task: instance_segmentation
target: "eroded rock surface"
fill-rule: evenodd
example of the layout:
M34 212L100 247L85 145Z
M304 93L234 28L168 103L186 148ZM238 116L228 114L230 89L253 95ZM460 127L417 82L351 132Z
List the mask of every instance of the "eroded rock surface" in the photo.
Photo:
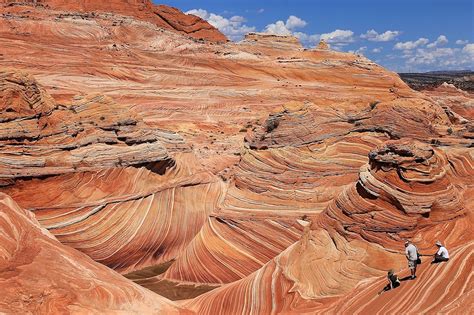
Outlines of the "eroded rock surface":
M4 102L2 108L6 118L0 125L1 135L0 172L4 191L18 201L22 207L34 212L43 227L47 228L63 243L80 250L96 260L117 270L124 271L172 260L193 238L214 208L222 190L222 185L215 176L201 168L184 140L176 133L146 126L138 115L130 115L124 107L103 96L88 96L75 98L72 104L58 105L31 76L8 72L0 75L0 94Z
M60 1L43 6L7 5L0 7L1 66L14 67L0 74L0 173L2 189L64 244L74 248L158 294L180 302L183 308L204 314L239 313L392 312L406 312L410 301L430 301L416 304L416 312L433 312L433 306L445 305L444 312L471 312L472 238L471 233L473 196L472 95L446 85L429 92L412 91L397 75L360 56L319 47L305 50L294 37L250 34L240 43L212 43L193 39L146 17L157 9L144 2L131 4L144 9L127 14L113 7L121 1L101 4L84 2L82 10ZM387 268L407 273L402 242L411 237L423 253L433 253L435 240L441 239L453 254L452 264L420 267L420 278L387 296L391 303L373 293L382 288ZM176 24L193 24L176 12Z
M77 18L82 19L94 16L96 12L114 13L133 17L142 20L150 22L161 28L171 30L196 39L207 40L213 42L224 42L228 40L221 32L204 20L197 16L185 14L176 8L164 5L155 5L149 0L124 0L102 1L93 1L81 0L77 1L57 0L27 0L23 1L11 0L0 0L0 5L5 6L9 10L15 10L15 6L32 6L37 10L51 9L72 12L80 12L85 14L69 15L69 18ZM67 19L68 14L64 15Z
M0 304L0 312L10 314L27 313L44 314L67 313L101 313L105 312L122 313L157 313L178 314L187 312L170 301L159 296L137 285L104 266L92 260L85 255L57 241L54 236L41 226L32 213L21 208L7 195L0 193L0 271L1 275L0 284L1 299Z

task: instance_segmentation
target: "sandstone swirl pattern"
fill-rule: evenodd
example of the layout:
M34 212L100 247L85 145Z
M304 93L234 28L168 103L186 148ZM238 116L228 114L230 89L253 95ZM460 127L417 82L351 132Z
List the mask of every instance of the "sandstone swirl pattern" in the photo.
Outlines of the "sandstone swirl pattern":
M123 108L101 96L79 98L69 107L58 106L36 83L32 78L11 73L4 73L0 85L0 94L9 101L4 103L8 114L10 108L17 116L0 123L3 134L0 158L4 191L20 202L21 206L33 211L41 224L52 232L63 243L83 251L95 260L121 271L169 261L192 240L213 209L222 191L222 185L212 175L201 168L184 142L177 134L144 126L137 117L127 115ZM17 135L9 132L10 126L22 124ZM31 181L26 177L43 177ZM18 146L26 141L30 144Z
M0 74L0 189L18 203L22 211L6 196L0 218L9 218L17 211L35 219L64 245L52 240L44 254L65 268L54 274L39 274L52 284L72 273L70 283L61 283L62 292L73 292L89 268L98 275L87 288L96 288L94 280L104 284L106 292L77 294L77 311L163 313L185 309L201 314L344 313L406 313L412 304L416 312L472 313L472 207L474 203L473 96L445 85L429 92L414 92L395 74L358 55L333 51L323 45L305 50L294 37L250 34L239 44L220 42L216 32L194 18L165 7L154 7L147 1L74 2L47 0L48 6L33 2L0 2L1 67ZM416 282L403 282L401 288L378 297L375 293L384 286L386 270L393 267L403 277L407 273L402 241L411 237L424 254L432 254L437 238L445 242L453 256L448 264L429 266L425 257ZM16 247L25 245L26 254L44 246L10 236L1 254L9 258ZM32 226L6 219L1 225L7 235L27 235ZM9 281L16 262L8 259L2 267L0 281ZM23 287L44 295L29 274L23 278ZM30 272L47 260L42 256L19 267ZM7 311L30 312L29 304L7 303ZM19 293L1 285L0 293L12 299ZM158 294L152 294L121 277L116 271ZM64 250L80 267L54 254ZM55 304L47 309L62 311L65 304ZM182 308L158 295L175 300ZM182 36L189 31L198 37Z
M373 312L390 313L412 311L434 312L440 308L445 312L454 314L472 311L472 305L466 300L473 296L470 281L472 274L472 256L473 236L464 232L472 229L472 211L466 212L460 190L454 185L459 179L452 175L454 170L467 171L466 176L472 176L472 158L463 164L448 164L445 154L423 143L400 141L389 141L369 154L370 162L360 168L359 179L353 184L347 186L314 223L306 228L302 239L247 277L200 296L182 305L199 313L225 312L230 309L236 312L250 314L290 313L318 313ZM432 249L434 241L440 238L451 244L459 244L452 247L453 257L448 266L423 264L420 269L420 283L402 283L403 291L389 292L389 301L377 296L377 290L384 286L383 270L387 265L402 269L406 263L401 254L403 250L400 245L406 237L415 239L423 253ZM406 185L411 185L411 190L406 190Z
M187 313L172 302L156 295L126 279L102 265L93 261L85 255L67 246L62 245L46 230L41 226L31 213L22 209L7 195L0 193L0 264L2 295L0 302L0 312L13 314L24 313L46 314L59 313L99 313L103 312L126 313L164 313L174 314Z

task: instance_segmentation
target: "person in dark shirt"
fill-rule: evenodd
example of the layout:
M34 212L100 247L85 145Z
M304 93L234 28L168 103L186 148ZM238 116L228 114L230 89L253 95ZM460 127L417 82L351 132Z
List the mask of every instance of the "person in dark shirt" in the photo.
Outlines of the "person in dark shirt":
M390 269L388 272L387 277L389 281L389 283L378 293L379 295L386 291L388 291L397 287L400 286L400 281L397 275L395 274L393 269Z

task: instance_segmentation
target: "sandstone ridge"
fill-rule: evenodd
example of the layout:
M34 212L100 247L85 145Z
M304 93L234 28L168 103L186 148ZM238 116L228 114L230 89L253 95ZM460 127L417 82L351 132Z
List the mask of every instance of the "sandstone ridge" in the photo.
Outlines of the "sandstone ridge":
M102 12L115 13L133 17L150 22L162 28L172 30L190 37L197 39L201 39L213 42L224 42L228 40L224 35L206 21L194 15L187 15L175 8L164 5L155 5L149 0L124 0L102 1L94 1L82 0L78 1L56 0L26 0L22 1L12 0L0 0L0 4L8 6L21 5L32 5L38 7L44 7L55 10L73 12Z

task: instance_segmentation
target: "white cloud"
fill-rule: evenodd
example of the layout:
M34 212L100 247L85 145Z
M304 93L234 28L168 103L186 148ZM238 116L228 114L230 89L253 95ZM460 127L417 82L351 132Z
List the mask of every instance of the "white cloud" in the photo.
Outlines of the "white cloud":
M307 25L307 22L298 17L292 15L288 17L288 18L285 23L281 20L279 20L266 26L264 32L266 33L278 35L291 35L296 28L301 28Z
M394 31L388 30L383 33L379 33L373 29L370 29L372 30L368 30L365 34L360 35L361 38L366 39L370 41L381 42L385 42L393 40L399 35L402 33L399 31Z
M264 12L266 10L263 8L261 8L257 10L257 13L260 14Z
M203 9L192 9L194 10L187 11L186 14L192 14L200 17L203 19L207 20L210 24L218 29L231 40L236 41L240 40L247 33L255 31L255 27L250 27L244 24L246 21L244 17L240 16L233 16L229 19L217 14L211 13Z
M399 50L411 50L416 48L420 46L426 45L429 41L428 39L424 38L419 38L419 39L415 41L399 42L395 44L394 49Z
M458 45L464 45L468 43L470 41L466 40L456 40L455 44L456 43Z
M453 56L458 49L446 48L437 48L433 50L421 49L419 48L407 61L407 63L412 64L419 64L417 65L423 64L428 65L436 63L440 64L439 63L439 59L448 57Z
M472 56L470 57L474 57L474 44L472 43L470 44L468 44L463 47L462 52L467 53L465 54Z
M448 40L446 36L444 35L440 35L437 39L437 40L432 43L428 44L427 47L430 48L438 47L444 45L448 43Z
M471 68L474 64L474 44L468 44L463 49L457 48L419 48L413 51L411 55L403 56L406 60L405 69L413 70L417 71L436 70L462 69Z
M389 54L384 57L385 61L390 60L391 68L399 72L419 72L437 70L451 70L470 69L474 68L474 44L467 44L463 47L438 47L436 46L446 44L448 39L441 35L434 43L437 45L428 45L422 46L420 43L419 48L403 50L402 54L398 54L392 59L388 58ZM413 46L413 41L411 45L405 45L405 48L409 48ZM398 59L400 61L394 61Z
M307 22L298 17L292 15L290 16L289 16L286 22L286 27L291 30L295 29L296 28L302 28L306 26L307 24Z
M350 50L347 52L357 54L362 54L367 50L367 46L363 46L361 47L356 50Z
M322 34L320 35L320 39L322 39L329 43L335 44L341 46L354 41L353 34L354 36L354 32L350 30L342 30L336 29L335 31L328 33Z
M190 14L195 15L203 19L207 20L209 18L209 14L206 10L202 9L193 9L188 11L187 10L186 14Z
M309 35L305 33L299 32L294 32L293 35L299 39L301 43L305 46L313 46L319 43L321 35L317 34Z
M274 23L268 24L265 28L264 32L266 33L278 35L291 35L291 31L288 29L283 21L279 20Z
M372 49L372 52L375 53L380 53L381 52L383 48L382 47L379 47Z
M344 46L348 44L354 42L353 32L349 30L336 30L330 33L320 34L312 34L312 35L300 32L294 32L293 35L297 37L301 41L303 45L307 47L314 46L319 43L320 40L325 39L326 43L331 44L331 48L335 50L341 50L343 45Z

